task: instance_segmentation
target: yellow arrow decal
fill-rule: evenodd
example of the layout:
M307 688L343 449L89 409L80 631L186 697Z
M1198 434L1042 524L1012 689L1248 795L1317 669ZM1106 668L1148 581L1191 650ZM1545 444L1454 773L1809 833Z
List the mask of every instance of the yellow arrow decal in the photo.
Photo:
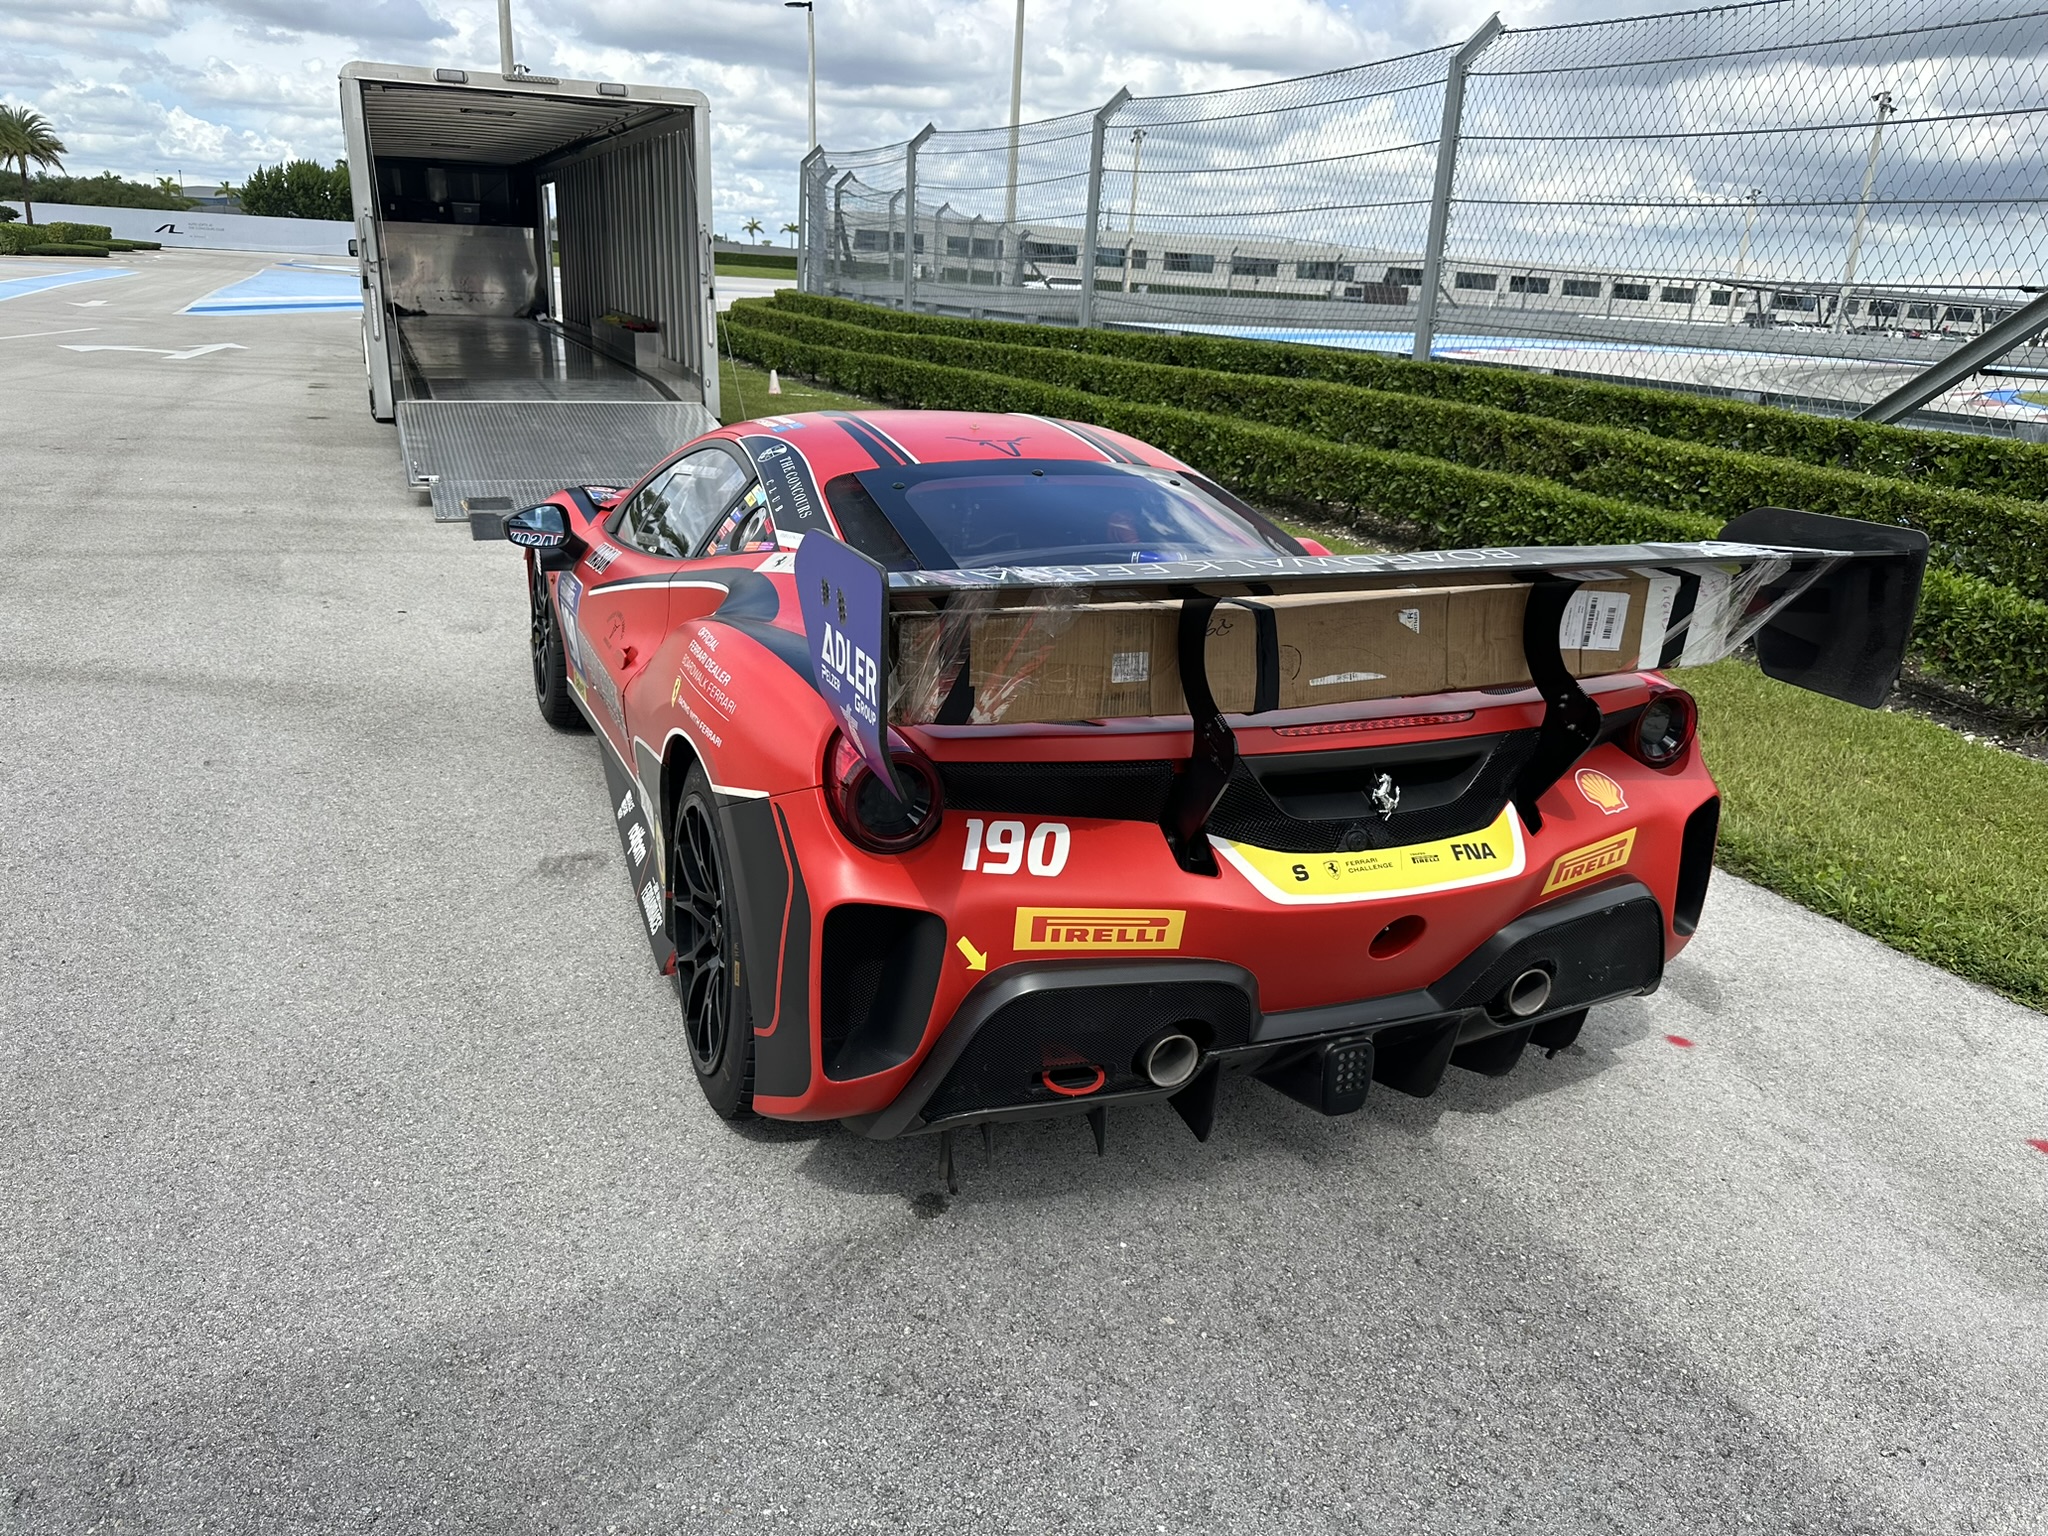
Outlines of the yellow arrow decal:
M964 935L956 940L956 946L964 956L969 969L975 971L985 971L987 967L988 954L975 948Z

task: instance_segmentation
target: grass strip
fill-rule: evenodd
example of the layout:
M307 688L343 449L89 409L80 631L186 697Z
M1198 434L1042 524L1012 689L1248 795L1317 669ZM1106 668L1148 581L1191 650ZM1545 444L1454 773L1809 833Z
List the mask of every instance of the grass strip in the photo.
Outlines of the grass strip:
M2048 1009L2048 765L1980 742L1926 719L1902 712L1867 711L1773 681L1747 663L1730 661L1678 675L1700 701L1704 754L1724 793L1719 862L1726 868L1903 951L2033 1006Z
M779 380L783 392L778 396L770 396L768 369L722 356L720 363L721 404L720 417L722 425L766 416L827 409L855 409L872 406L872 402L796 378L784 377Z

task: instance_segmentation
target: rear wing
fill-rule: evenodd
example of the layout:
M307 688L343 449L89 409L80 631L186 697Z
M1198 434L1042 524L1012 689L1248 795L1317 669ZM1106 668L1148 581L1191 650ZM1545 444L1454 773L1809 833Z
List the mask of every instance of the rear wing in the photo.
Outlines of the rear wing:
M888 572L836 540L811 532L798 549L796 573L817 678L876 771L891 783L882 724L988 725L1141 716L1190 716L1195 749L1177 779L1165 830L1187 868L1213 869L1203 829L1237 760L1229 716L1439 692L1534 685L1546 704L1537 750L1510 797L1532 830L1541 825L1536 802L1597 739L1601 714L1579 681L1600 674L1710 664L1752 643L1765 673L1804 688L1874 709L1894 686L1910 634L1929 546L1918 530L1765 507L1732 520L1716 542L1474 549L1377 556L1280 556L1178 563Z

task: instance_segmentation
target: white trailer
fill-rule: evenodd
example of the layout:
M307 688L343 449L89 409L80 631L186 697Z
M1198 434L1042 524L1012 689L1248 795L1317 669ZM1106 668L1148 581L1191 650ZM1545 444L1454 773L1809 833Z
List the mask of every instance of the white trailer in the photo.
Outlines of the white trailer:
M340 89L364 302L364 347L372 415L396 423L410 483L430 494L437 520L459 521L470 511L510 511L571 484L624 481L685 440L715 425L718 406L707 97L696 91L505 73L353 62L341 70Z

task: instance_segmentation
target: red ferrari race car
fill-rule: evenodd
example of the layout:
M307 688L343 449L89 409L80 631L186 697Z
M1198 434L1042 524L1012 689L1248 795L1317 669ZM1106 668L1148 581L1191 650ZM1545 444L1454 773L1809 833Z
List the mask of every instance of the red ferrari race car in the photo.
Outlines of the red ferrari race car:
M545 721L598 734L621 843L656 962L675 979L691 1061L717 1114L837 1120L884 1138L1059 1113L1088 1113L1099 1142L1106 1106L1167 1102L1206 1139L1223 1073L1250 1074L1328 1115L1358 1110L1371 1084L1428 1095L1451 1066L1502 1074L1527 1048L1569 1045L1594 1004L1651 991L1699 921L1715 850L1720 800L1695 744L1694 701L1661 674L1752 646L1768 673L1873 707L1894 683L1918 597L1927 540L1913 531L1771 508L1741 515L1712 543L1328 556L1166 453L1114 432L1031 416L930 412L813 413L741 423L693 440L628 491L584 487L472 529L526 550L534 685Z

